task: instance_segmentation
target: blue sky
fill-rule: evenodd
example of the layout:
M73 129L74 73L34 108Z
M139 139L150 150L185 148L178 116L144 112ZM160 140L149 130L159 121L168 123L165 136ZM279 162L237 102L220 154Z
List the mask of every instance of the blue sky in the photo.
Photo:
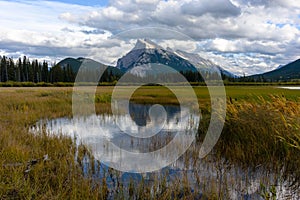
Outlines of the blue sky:
M1 21L0 38L0 55L5 55L16 58L25 54L31 58L45 59L50 62L54 62L66 57L89 57L105 63L114 64L118 58L130 50L138 38L147 37L157 42L164 47L169 47L195 53L218 64L224 68L238 75L259 73L271 70L300 58L300 4L294 0L164 0L107 0L103 1L97 0L79 1L63 0L59 1L39 0L18 0L14 1L0 0L0 17ZM180 34L186 35L189 39L180 36Z
M93 6L97 5L95 6L104 6L108 4L108 0L50 0L53 1L62 2L72 4L77 4L82 5Z

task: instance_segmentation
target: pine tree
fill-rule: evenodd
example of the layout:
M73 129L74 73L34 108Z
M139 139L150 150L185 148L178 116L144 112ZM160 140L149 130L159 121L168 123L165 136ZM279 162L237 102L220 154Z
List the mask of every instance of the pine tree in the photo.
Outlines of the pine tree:
M49 72L48 68L48 64L45 60L43 63L42 70L41 69L42 73L41 72L42 76L42 81L44 82L48 82L49 81L48 76Z
M50 71L51 75L51 81L52 83L57 82L62 82L63 80L63 72L62 68L58 65L56 65L52 67Z
M14 62L12 58L8 58L10 59L7 61L7 80L10 81L16 81L16 75L15 66Z
M23 66L24 80L22 81L26 82L29 81L29 74L28 69L29 65L28 67L29 64L25 55L23 58Z
M7 59L4 55L1 60L1 82L5 82L8 81L7 65Z

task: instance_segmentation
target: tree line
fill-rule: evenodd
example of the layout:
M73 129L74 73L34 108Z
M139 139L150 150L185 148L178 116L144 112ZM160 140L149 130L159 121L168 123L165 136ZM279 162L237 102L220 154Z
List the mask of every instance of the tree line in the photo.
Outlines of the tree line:
M17 82L32 82L36 83L43 82L47 83L60 82L73 82L75 79L75 74L70 66L64 67L63 68L57 65L52 66L54 67L49 68L47 61L40 62L36 59L31 61L25 56L23 58L19 58L15 61L11 58L4 56L0 56L0 82L6 82L10 81Z
M69 64L62 66L54 63L51 68L46 61L40 62L36 59L31 60L25 56L23 58L19 58L15 61L11 58L4 56L0 56L0 82L29 82L38 83L43 82L47 83L68 82L73 83L75 80L77 72ZM110 70L105 70L99 82L112 82L117 80L122 76L119 74L115 74ZM96 74L92 71L87 70L83 72L86 77L93 76Z
M47 61L40 62L36 59L31 60L25 56L14 61L14 59L4 56L0 56L0 82L29 82L38 83L42 82L49 83L66 82L73 83L76 77L76 73L70 65L60 66L56 64L52 64L52 67L49 67ZM267 82L262 78L254 81L253 77L229 77L222 73L222 79L228 82ZM119 80L122 74L114 73L109 69L103 72L103 74L99 82L115 82ZM198 72L186 71L185 72L181 71L180 73L186 77L189 82L204 82L203 78ZM165 81L172 81L176 82L176 76L171 74L163 74L159 75L155 75L158 80ZM216 77L217 80L219 76L217 72L205 72L205 79L209 78L214 80L213 77ZM132 80L146 81L147 78L134 77L136 76L132 75ZM96 74L93 72L85 71L86 77L93 76Z

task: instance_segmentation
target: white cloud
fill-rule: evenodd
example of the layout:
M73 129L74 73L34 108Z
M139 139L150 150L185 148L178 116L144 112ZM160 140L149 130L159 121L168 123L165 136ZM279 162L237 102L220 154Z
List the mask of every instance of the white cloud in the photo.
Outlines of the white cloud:
M134 0L135 3L140 4L156 4L160 1L158 0Z
M5 55L17 57L16 56L28 55L34 58L46 58L50 55L53 60L68 56L85 56L89 55L91 46L98 46L101 44L105 45L108 37L112 34L108 32L100 32L96 29L69 23L61 20L61 18L69 18L70 21L77 22L78 18L74 17L74 13L85 13L93 10L94 8L85 6L71 5L57 2L37 1L28 1L16 2L0 1L1 12L0 13L0 18L3 19L2 23L2 27L0 31L0 46Z
M197 47L197 45L196 41L188 40L178 40L175 39L171 40L165 40L159 43L162 47L167 48L167 47L172 48L170 49L177 51L175 50L180 50L192 53L196 51Z
M297 0L234 0L235 3L240 4L245 4L253 6L257 6L272 7L291 8L300 8L300 6Z
M201 16L207 14L207 15L211 15L217 18L219 18L237 16L241 14L241 12L240 8L236 6L229 0L220 0L216 1L208 0L195 0L193 1L189 1L181 5L181 10L183 14L185 14L195 16Z

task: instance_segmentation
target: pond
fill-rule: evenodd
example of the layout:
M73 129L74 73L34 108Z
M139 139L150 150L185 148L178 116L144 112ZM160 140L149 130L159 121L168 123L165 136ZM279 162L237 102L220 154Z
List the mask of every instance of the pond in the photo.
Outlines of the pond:
M190 113L187 108L181 107L174 105L164 105L165 115L164 114L151 116L151 110L154 106L131 103L129 107L130 114L124 114L116 115L106 114L86 116L74 119L72 118L61 118L50 120L41 120L32 128L32 132L39 133L44 127L49 134L64 134L72 137L78 146L82 143L90 148L93 159L87 154L82 158L81 163L84 176L91 177L96 181L105 178L110 188L116 188L116 177L127 188L131 180L138 182L142 180L151 187L158 180L166 179L167 184L178 181L182 183L184 179L188 181L188 186L192 192L199 194L199 199L203 193L212 191L218 194L218 196L227 199L262 199L266 193L271 194L275 193L278 199L300 199L299 188L292 187L290 183L286 181L282 178L280 173L258 166L254 169L250 168L242 168L233 165L222 159L215 158L213 152L201 160L197 155L201 145L194 141L189 145L189 143L197 133L197 129L201 117L191 114L187 115L184 113ZM132 156L115 151L108 146L115 145L126 151L144 153L156 151L171 143L178 133L181 134L180 141L183 143L188 143L189 149L182 155L178 155L179 159L172 161L173 157L167 156L163 153L155 155L155 157L145 157L152 162L140 163ZM149 170L165 165L162 169L153 172L139 173L131 170L140 164L146 168L149 164ZM108 175L111 170L110 166L116 166L117 169L127 169L122 172L117 171L116 175ZM137 137L127 134L127 132L140 133L141 135ZM78 160L78 151L75 155L75 160ZM114 199L113 192L109 198Z
M286 86L284 87L278 87L282 89L296 90L300 90L300 86Z

